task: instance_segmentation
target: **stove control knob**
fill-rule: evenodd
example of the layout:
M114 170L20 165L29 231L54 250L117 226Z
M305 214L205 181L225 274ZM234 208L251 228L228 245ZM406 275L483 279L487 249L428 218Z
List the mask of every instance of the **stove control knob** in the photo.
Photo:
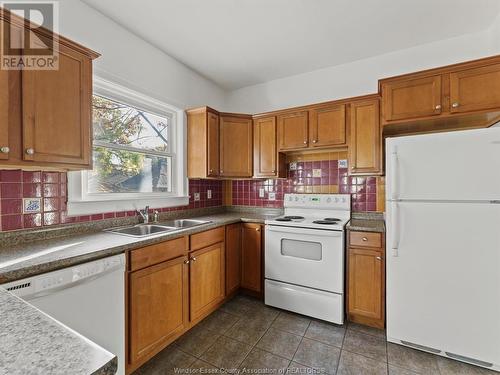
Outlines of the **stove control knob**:
M332 200L329 196L326 201L328 202L326 203L331 203Z

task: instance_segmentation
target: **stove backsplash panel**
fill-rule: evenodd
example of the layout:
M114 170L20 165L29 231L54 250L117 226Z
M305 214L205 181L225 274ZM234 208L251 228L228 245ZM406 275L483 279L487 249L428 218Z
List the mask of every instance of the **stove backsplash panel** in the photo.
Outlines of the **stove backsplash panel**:
M371 176L367 177L348 177L347 156L345 152L326 152L322 153L289 156L287 160L287 179L249 180L232 181L231 205L282 208L285 193L334 193L352 194L352 211L357 212L382 212L386 209L384 204L385 188L385 181L384 177Z

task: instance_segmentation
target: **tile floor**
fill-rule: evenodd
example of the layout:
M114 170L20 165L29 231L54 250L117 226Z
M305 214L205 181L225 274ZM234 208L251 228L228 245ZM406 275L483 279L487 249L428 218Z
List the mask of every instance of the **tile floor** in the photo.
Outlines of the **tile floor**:
M134 373L134 375L187 374L214 374L221 371L260 374L276 374L285 373L292 374L393 375L434 374L441 375L452 375L499 374L494 372L460 363L419 351L386 342L384 331L353 324L338 326L266 306L260 301L246 296L236 296Z

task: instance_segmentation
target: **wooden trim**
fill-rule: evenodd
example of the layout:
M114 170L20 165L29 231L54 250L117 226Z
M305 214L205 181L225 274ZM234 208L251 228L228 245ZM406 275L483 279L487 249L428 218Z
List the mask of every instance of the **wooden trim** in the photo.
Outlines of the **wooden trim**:
M221 227L194 234L190 236L190 247L189 251L192 252L201 249L205 248L215 243L224 242L225 238L225 227L221 225Z
M51 38L55 35L58 39L59 44L63 45L81 53L91 58L91 59L95 59L102 55L97 52L93 51L93 50L82 45L59 34L54 33L50 30L39 26L27 20L12 13L8 10L4 8L0 7L0 18L11 24L19 26L25 28L27 22L33 29L29 30L37 34L42 37Z
M130 251L130 260L129 265L132 272L147 267L172 259L176 258L180 256L187 255L189 248L189 243L188 236L184 236L179 238L144 247Z

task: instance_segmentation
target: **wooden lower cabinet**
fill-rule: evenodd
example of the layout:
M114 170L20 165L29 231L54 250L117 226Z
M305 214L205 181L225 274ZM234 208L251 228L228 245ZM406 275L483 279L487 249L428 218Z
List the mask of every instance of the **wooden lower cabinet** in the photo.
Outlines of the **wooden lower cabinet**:
M201 320L211 312L224 300L225 294L225 256L224 242L220 242L215 244L191 253L189 258L190 274L190 321L195 322Z
M239 289L241 281L241 245L242 229L240 223L230 225L226 226L226 240L225 244L226 250L225 257L226 255L226 295L229 296L235 293Z
M263 259L262 250L262 226L259 224L244 223L242 226L241 269L241 287L249 291L259 294L261 294L263 290L262 285L262 263Z
M383 244L382 234L378 233L365 233L372 235L371 237L363 236L364 232L350 232L351 239L348 250L347 303L347 311L349 320L355 322L379 328L384 328L385 324L385 266L384 251L383 247L373 247L373 242ZM360 245L352 246L354 238L360 237L366 239L366 246ZM380 242L376 241L370 241L375 234L381 237Z
M136 368L146 361L185 331L188 324L188 270L187 257L183 256L137 271L128 274L128 283L129 361L131 367Z

